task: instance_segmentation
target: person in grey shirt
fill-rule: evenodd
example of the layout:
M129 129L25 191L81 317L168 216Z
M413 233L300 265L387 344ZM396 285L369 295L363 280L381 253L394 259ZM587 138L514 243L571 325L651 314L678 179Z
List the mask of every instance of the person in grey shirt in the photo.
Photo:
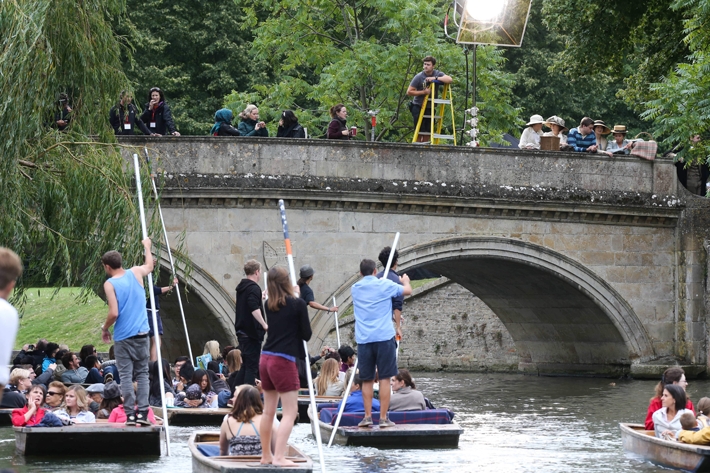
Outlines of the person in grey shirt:
M412 79L407 91L407 95L414 97L409 106L415 128L418 121L424 97L430 93L429 87L431 82L436 81L446 84L450 84L454 81L451 77L438 70L434 69L437 60L432 56L428 56L423 59L423 70ZM429 121L423 120L420 129L419 142L425 142L430 141L429 131L430 125Z

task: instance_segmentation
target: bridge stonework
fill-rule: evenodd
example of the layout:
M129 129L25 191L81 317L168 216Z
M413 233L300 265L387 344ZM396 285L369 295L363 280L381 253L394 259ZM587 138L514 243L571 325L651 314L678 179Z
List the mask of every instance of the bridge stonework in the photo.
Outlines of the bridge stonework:
M449 282L407 302L417 320L407 320L401 361L414 367L471 370L516 368L527 373L614 375L630 372L638 376L653 375L669 362L687 366L690 374L704 371L708 365L707 340L708 202L689 194L677 182L672 161L661 159L651 163L632 157L615 158L582 154L354 142L200 137L121 139L127 157L135 146L147 145L163 185L161 203L171 239L185 233L187 255L193 266L186 316L194 351L211 338L234 343L233 314L235 291L245 261L253 257L271 266L284 263L283 243L276 201L285 199L296 265L311 264L316 272L312 286L319 301L330 304L333 295L340 306L345 335L353 330L349 287L357 280L358 263L364 256L375 259L381 248L391 243L394 233L400 231L400 271L423 267L441 275ZM161 313L168 319L166 337L171 356L185 350L175 303L166 302ZM312 310L312 351L334 340L332 315ZM458 310L452 283L473 293L491 312ZM480 338L481 324L498 329L488 331L494 339ZM439 294L449 291L450 304Z

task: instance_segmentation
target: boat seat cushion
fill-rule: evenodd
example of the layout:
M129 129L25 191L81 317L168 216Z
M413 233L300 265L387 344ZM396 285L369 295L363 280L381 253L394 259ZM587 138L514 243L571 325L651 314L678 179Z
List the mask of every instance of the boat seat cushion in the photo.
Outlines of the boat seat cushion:
M396 424L450 424L454 417L454 413L447 409L432 409L434 410L412 411L390 411L388 414L390 419ZM343 413L339 426L356 426L364 418L364 412ZM320 420L333 426L337 417L337 409L333 408L324 408L320 410ZM375 423L379 422L379 412L373 412L372 416Z
M220 447L217 445L201 444L197 444L197 449L206 457L220 456Z

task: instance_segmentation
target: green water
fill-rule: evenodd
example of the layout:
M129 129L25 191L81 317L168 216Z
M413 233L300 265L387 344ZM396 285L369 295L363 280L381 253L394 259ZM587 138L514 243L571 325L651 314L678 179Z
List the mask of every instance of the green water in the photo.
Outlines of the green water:
M642 422L655 383L648 381L614 381L607 379L545 378L517 375L420 373L415 375L417 386L438 407L448 407L456 412L456 420L465 430L458 449L438 450L383 450L359 447L323 447L327 471L340 473L357 472L431 472L452 473L465 472L646 472L667 471L626 453L622 448L618 422ZM191 431L205 428L171 428L171 457L117 459L109 454L121 445L107 445L101 457L69 458L25 458L14 455L14 436L11 428L0 428L0 466L19 472L161 472L191 472L191 460L187 442ZM313 457L316 466L318 451L307 424L298 424L290 440ZM710 381L691 382L688 392L694 402L710 393Z

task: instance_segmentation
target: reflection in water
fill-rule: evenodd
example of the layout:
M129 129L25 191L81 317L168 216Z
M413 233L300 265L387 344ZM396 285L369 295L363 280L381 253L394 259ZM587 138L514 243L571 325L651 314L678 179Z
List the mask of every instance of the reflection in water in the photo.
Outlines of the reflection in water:
M383 450L359 447L323 447L328 472L440 472L444 473L473 472L646 472L667 471L625 453L621 445L618 422L643 422L655 382L649 381L614 381L606 379L528 377L520 375L415 373L416 386L438 407L448 407L456 412L456 420L465 430L458 449L440 450ZM171 428L171 456L154 459L133 458L129 461L106 461L115 445L107 446L101 457L65 459L26 459L14 456L12 428L0 428L0 467L9 467L19 472L68 472L77 473L101 471L154 472L190 472L192 468L187 442L193 428ZM299 424L293 430L292 440L314 459L314 465L318 465L316 443L311 437L309 425ZM687 391L695 402L710 392L710 381L692 382Z

